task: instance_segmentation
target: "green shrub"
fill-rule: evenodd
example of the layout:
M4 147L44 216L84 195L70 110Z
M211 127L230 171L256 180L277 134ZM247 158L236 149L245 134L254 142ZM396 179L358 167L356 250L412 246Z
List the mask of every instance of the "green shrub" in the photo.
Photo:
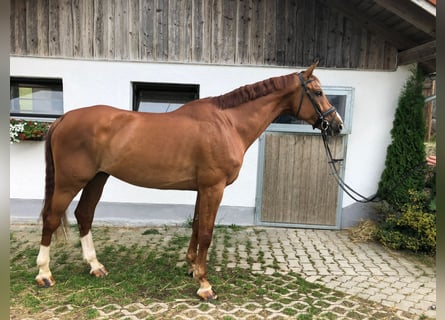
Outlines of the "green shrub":
M385 165L378 188L378 193L380 197L388 202L394 209L399 210L410 201L409 197L408 190L423 191L425 180L425 159L426 155L424 141L426 129L424 117L423 113L424 99L422 92L424 77L420 70L416 68L412 73L405 85L399 99L391 132L392 141L387 150Z
M393 249L406 249L418 253L435 254L436 250L436 216L434 211L428 211L429 195L424 192L418 192L410 190L408 194L410 198L411 202L404 205L401 212L395 212L387 213L385 219L379 225L375 235L376 239L386 246Z

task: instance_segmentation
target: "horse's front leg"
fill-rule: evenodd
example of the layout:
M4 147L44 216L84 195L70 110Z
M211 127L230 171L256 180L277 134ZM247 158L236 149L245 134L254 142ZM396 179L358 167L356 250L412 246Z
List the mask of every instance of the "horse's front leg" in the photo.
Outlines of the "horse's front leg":
M199 214L198 221L199 219L198 241L198 252L194 272L194 278L198 280L200 284L200 287L197 292L198 296L204 300L207 301L216 299L217 297L210 284L207 277L206 264L208 249L211 243L215 220L218 208L221 201L224 189L224 185L220 186L216 186L199 190L199 201L198 205Z
M193 277L194 271L195 271L197 254L198 244L199 219L199 193L198 193L196 202L195 207L193 220L192 225L192 233L188 249L186 256L186 260L188 264L188 274Z

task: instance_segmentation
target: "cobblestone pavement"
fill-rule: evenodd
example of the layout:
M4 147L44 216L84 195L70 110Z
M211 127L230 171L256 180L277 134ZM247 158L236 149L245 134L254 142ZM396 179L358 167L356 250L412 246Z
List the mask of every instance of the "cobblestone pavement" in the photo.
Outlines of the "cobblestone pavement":
M315 318L301 318L301 319L422 319L436 318L436 267L423 264L415 259L387 249L375 243L352 243L345 231L247 227L233 233L231 239L234 245L229 247L226 268L243 268L252 273L266 274L275 277L298 274L307 281L322 285L319 291L312 292L309 299L317 299L319 307L324 310ZM262 304L250 302L239 305L233 302L223 302L216 304L199 302L195 299L177 300L173 302L137 303L125 305L109 305L97 308L99 315L98 319L287 319L300 319L297 314L289 313L289 310L299 310L303 313L310 313L308 299L298 299L290 290L286 302L278 303L272 300ZM189 235L191 229L178 227L163 227L158 240L152 240L155 246L176 234ZM125 242L137 241L136 233L129 228L124 228L118 232L113 232L114 236ZM220 254L227 245L220 239L216 229L211 249ZM57 317L51 317L55 310L48 310L38 319L64 319L64 313L58 310ZM65 314L70 312L70 306L66 306ZM221 270L221 265L215 265L216 271ZM334 297L336 292L342 292L343 295Z

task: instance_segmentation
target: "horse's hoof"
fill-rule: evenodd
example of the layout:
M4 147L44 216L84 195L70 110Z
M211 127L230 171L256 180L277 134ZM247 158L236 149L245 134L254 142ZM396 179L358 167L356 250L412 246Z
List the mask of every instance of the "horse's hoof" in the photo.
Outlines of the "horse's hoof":
M44 277L40 278L36 278L37 285L42 288L46 288L51 287L55 285L55 281L53 277L51 276L48 278Z
M199 289L197 293L198 295L203 301L212 302L212 301L217 299L217 295L216 294L212 289L211 286L210 288L204 289Z
M95 270L91 270L90 273L90 274L96 277L97 278L101 278L107 276L109 274L107 270L103 267Z

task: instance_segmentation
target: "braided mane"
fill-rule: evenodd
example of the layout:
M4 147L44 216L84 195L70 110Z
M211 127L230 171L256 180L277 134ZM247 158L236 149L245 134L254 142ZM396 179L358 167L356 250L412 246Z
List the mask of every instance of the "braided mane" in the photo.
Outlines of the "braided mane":
M220 108L222 109L226 109L235 107L246 102L254 100L269 94L287 87L294 81L294 74L290 74L283 76L270 78L250 85L246 85L225 94L211 98L212 102Z

